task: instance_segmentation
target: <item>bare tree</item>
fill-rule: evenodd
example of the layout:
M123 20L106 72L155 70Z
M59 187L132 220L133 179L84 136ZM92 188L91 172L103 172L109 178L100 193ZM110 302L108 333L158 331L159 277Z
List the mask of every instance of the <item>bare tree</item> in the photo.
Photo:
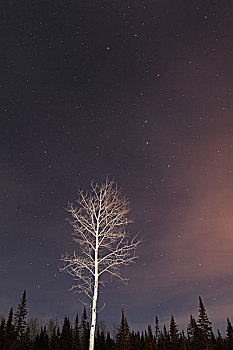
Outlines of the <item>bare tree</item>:
M107 178L104 184L99 185L92 181L90 191L79 190L77 202L75 205L70 203L67 210L73 216L70 222L74 229L73 236L74 241L78 243L80 247L80 251L77 255L75 251L70 255L65 253L61 259L64 263L62 270L67 272L74 277L76 283L70 288L84 294L90 300L91 312L91 325L89 350L94 350L94 341L96 322L97 303L100 284L104 286L103 275L108 274L112 277L116 277L125 283L127 281L121 274L120 269L122 265L127 265L134 261L137 257L135 251L141 240L134 237L131 241L126 231L126 225L133 222L127 215L129 211L129 204L126 198L122 195L122 191L115 184L113 180L111 181Z
M35 340L36 336L40 334L40 331L43 326L42 320L41 322L38 318L30 318L29 323L28 321L28 325L30 330L30 338L33 342Z

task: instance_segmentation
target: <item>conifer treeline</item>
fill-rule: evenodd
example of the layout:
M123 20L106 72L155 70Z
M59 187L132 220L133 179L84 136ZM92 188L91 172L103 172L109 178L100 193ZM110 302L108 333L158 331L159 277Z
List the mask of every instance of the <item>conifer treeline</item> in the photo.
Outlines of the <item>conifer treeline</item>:
M98 327L95 342L95 350L193 350L215 350L233 349L233 328L229 319L227 318L226 334L223 338L218 329L216 336L212 330L212 326L201 298L199 296L199 316L197 320L191 314L187 330L179 332L176 322L172 314L168 330L165 325L160 328L158 318L156 317L154 326L148 325L147 329L143 332L131 332L123 310L120 324L112 336L106 331L103 325ZM51 320L44 326L40 325L39 319L32 319L26 322L27 313L26 296L26 290L19 302L17 312L14 313L12 307L6 320L3 316L0 327L0 350L88 350L89 342L89 323L87 319L86 309L84 309L80 322L77 315L73 326L71 324L69 318L65 317L62 325L60 327L57 320Z

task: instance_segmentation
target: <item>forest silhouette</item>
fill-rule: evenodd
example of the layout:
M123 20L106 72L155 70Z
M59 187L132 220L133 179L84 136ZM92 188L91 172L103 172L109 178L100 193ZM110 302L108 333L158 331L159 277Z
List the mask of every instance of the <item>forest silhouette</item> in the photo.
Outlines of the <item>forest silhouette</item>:
M165 349L174 350L192 350L233 349L233 327L228 317L226 321L226 334L222 335L218 329L215 335L212 329L212 323L209 319L206 309L200 296L199 299L199 312L197 320L193 315L190 315L189 322L186 329L180 331L173 315L171 315L169 327L160 324L157 315L153 325L149 324L145 330L141 332L131 331L123 309L120 324L110 333L102 321L98 322L95 338L95 350L161 350ZM45 325L37 318L32 318L28 320L27 300L26 291L24 291L16 312L11 307L7 317L1 316L0 335L0 350L88 350L89 346L90 325L88 319L87 313L85 307L80 318L77 313L73 326L66 315L62 323L55 319L50 319Z

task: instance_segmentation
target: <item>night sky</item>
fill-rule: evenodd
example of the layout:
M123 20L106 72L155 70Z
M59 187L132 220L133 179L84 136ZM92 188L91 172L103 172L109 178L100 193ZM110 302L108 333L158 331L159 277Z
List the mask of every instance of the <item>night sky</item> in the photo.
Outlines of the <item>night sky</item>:
M46 321L53 316L62 320L66 314L73 320L77 312L81 315L83 308L76 295L69 291L73 281L69 275L59 272L60 258L63 252L77 248L72 241L72 227L67 221L69 214L65 211L68 201L74 201L78 188L88 188L91 180L103 182L107 174L122 187L131 204L131 217L135 217L135 223L129 226L130 233L144 235L144 240L138 251L140 258L137 263L124 269L124 275L131 278L127 287L116 281L108 283L100 296L100 308L104 300L107 306L98 316L111 328L113 323L119 324L122 305L132 329L141 330L158 315L160 322L167 322L172 312L180 328L187 325L190 312L197 316L199 294L203 298L209 317L215 326L225 329L225 317L233 318L233 68L233 1L155 0L47 0L9 0L0 3L1 42L0 69L0 164L1 190L0 211L0 313L7 315L11 306L15 309L24 289L27 289L29 317L38 317Z

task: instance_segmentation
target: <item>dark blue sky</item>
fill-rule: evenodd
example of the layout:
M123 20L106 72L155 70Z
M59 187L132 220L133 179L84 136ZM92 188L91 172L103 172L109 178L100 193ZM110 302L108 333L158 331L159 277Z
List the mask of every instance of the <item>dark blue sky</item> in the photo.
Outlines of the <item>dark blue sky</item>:
M0 313L7 314L12 305L15 309L24 289L28 292L29 316L43 318L68 316L72 318L83 309L76 296L66 290L72 285L72 278L58 271L60 255L75 248L71 240L72 228L66 220L68 215L64 209L69 201L73 201L78 187L87 189L92 178L102 183L107 173L119 184L130 201L135 223L129 228L132 235L139 232L145 237L139 251L140 258L137 264L126 268L125 275L131 277L127 287L115 282L107 284L99 300L108 304L99 316L110 326L119 322L123 305L130 325L139 330L158 316L161 322L167 322L172 312L181 328L188 323L188 314L197 312L197 299L200 294L214 324L224 330L226 316L231 317L233 283L232 270L233 234L232 206L233 170L233 72L232 68L233 48L232 1L144 1L140 0L128 1L70 1L3 1L0 6L1 35L0 128L1 141L0 264L1 283L0 294Z

